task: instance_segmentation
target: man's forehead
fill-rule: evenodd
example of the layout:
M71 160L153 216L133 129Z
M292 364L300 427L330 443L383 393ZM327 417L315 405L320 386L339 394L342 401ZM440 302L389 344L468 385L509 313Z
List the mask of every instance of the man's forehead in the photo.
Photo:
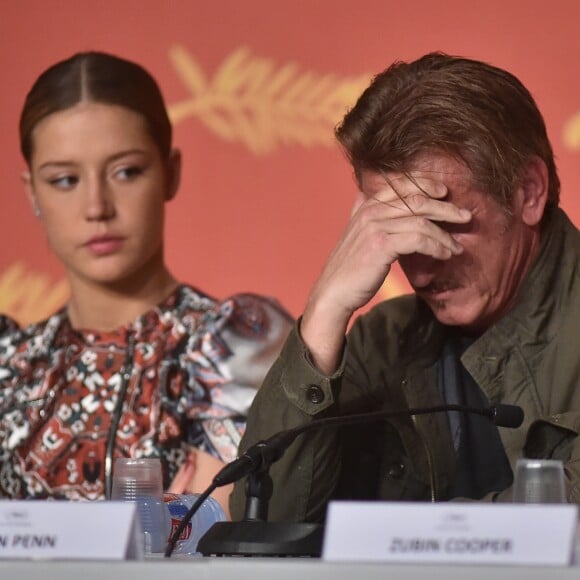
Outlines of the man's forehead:
M460 178L464 178L471 181L472 175L470 170L462 160L450 155L439 153L426 153L420 155L410 162L407 167L407 173L412 176L443 179L447 175L455 179Z
M396 187L397 182L404 180L419 180L418 186L422 180L430 180L443 183L452 192L460 193L473 187L475 181L470 170L464 162L451 156L439 154L423 154L407 166L404 171L385 171L363 170L360 175L360 186L365 195L376 193L388 185Z

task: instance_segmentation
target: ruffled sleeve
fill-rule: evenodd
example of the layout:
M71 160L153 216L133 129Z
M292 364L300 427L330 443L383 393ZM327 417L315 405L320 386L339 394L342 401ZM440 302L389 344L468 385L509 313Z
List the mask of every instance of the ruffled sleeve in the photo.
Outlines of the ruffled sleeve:
M204 385L208 396L205 402L199 401L189 408L188 417L198 419L190 432L190 441L195 447L204 450L226 462L236 458L238 445L245 428L245 420L256 393L270 368L278 356L294 322L292 317L276 300L255 294L244 293L234 295L207 311L189 346L189 355L194 363L196 380Z
M200 358L197 362L204 372L203 383L210 388L212 404L241 415L246 415L250 405L267 372L277 357L293 325L293 318L276 300L255 294L246 293L235 295L217 304L214 309L208 311L202 324L203 330L191 345L207 362L200 366Z
M20 330L18 323L13 319L6 315L0 315L0 336Z

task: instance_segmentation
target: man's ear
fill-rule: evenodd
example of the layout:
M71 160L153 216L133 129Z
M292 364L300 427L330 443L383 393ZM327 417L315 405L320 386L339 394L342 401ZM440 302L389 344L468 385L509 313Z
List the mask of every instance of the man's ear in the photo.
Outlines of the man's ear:
M32 181L31 175L29 171L24 171L21 175L21 180L23 184L27 197L30 203L33 210L35 217L39 218L41 214L40 209L38 205Z
M168 177L166 193L165 197L166 201L172 200L175 196L179 188L181 177L181 170L182 160L181 151L178 149L173 149L171 150L168 162Z
M518 189L518 196L521 207L517 209L520 212L522 221L529 226L536 226L541 222L544 212L548 197L549 185L548 169L545 163L541 158L534 155L527 164Z

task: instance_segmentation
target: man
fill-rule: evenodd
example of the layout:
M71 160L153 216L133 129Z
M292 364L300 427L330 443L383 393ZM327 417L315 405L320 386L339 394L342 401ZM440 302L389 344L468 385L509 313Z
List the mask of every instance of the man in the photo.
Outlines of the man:
M580 362L577 327L580 318L579 233L559 207L559 180L543 119L527 89L511 74L482 62L432 53L412 63L397 63L376 77L336 132L351 162L363 198L310 294L304 314L268 376L251 409L241 450L275 433L322 417L380 410L396 410L446 404L461 404L478 408L501 403L520 405L526 416L519 429L498 428L485 418L456 412L397 417L381 423L312 431L299 437L270 471L274 481L270 520L322 520L330 498L446 501L455 498L509 502L515 461L522 456L551 457L566 461L568 501L580 502L580 445L576 444L580 420ZM354 322L346 340L345 335L354 312L375 296L397 259L415 293L380 304ZM238 484L231 501L233 517L241 517L244 500L243 485Z

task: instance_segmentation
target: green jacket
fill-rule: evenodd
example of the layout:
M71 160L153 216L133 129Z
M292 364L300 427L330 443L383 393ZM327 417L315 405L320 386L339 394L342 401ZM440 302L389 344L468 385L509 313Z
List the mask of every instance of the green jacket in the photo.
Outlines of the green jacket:
M522 406L525 414L524 424L518 429L498 428L512 468L521 456L564 459L569 501L580 503L580 444L577 435L580 430L580 233L561 210L556 211L544 233L539 253L521 288L515 307L464 352L461 361L492 404L505 403ZM296 326L252 404L240 451L282 429L288 429L321 417L385 409L400 409L444 404L437 386L436 365L450 329L439 323L425 304L412 295L381 303L356 321L350 331L341 368L331 377L322 376L311 363ZM455 454L445 412L393 420L377 425L360 425L339 430L324 428L301 435L269 470L275 484L269 512L269 520L317 521L324 517L327 502L333 497L374 498L393 500L443 500L455 470ZM245 496L242 481L232 493L231 508L233 519L242 518ZM485 499L499 501L511 499L510 489L490 494Z

